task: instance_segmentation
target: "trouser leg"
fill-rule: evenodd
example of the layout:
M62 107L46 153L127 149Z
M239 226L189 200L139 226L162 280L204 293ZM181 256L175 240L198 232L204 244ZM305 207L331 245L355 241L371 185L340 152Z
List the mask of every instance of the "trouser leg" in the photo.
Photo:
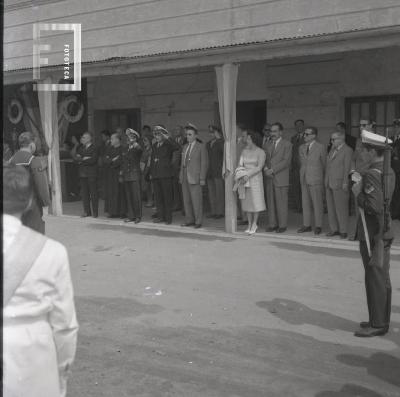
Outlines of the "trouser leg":
M274 187L272 180L268 179L267 194L268 215L269 221L269 225L270 227L274 227L278 226L278 222L276 214L275 190L275 185Z
M306 184L302 184L301 186L302 194L302 198L303 218L303 225L307 227L311 227L311 201L310 190L310 186Z
M348 212L349 192L342 189L334 189L333 192L334 205L339 226L340 233L347 233L348 223Z
M168 222L172 222L173 202L173 193L172 178L162 178L161 181L163 199L164 207L164 213L165 221Z
M326 197L328 213L328 219L329 225L331 232L334 232L339 231L339 228L336 216L336 212L334 202L333 195L333 191L329 187L327 188L326 189Z
M323 203L323 185L314 185L312 186L308 186L308 187L310 194L313 209L315 226L316 227L322 228L323 222L323 210L324 212ZM303 206L303 210L304 212L304 208Z
M128 214L127 214L129 219L134 219L135 216L134 216L132 188L132 181L125 181L124 184L125 190L125 194L127 206L127 210Z
M141 188L140 181L133 181L132 184L132 200L134 216L136 218L141 218L142 216L142 205Z
M210 178L208 179L207 180L208 192L208 196L210 205L211 215L217 215L216 204L216 187L215 180L214 178Z
M184 205L185 215L185 219L186 223L193 223L195 222L195 218L192 203L190 189L185 169L183 173L182 188Z
M83 205L84 213L91 215L90 202L89 185L88 178L86 177L82 177L80 178L81 192Z
M165 220L165 211L163 194L162 185L162 180L160 179L157 179L153 180L153 186L156 204L158 217L163 220Z
M225 191L224 180L221 178L215 178L214 180L216 191L216 215L224 215L225 211Z
M277 212L278 220L278 224L280 228L286 228L287 226L288 212L288 187L275 187L275 200Z
M98 216L98 200L99 202L98 194L97 177L89 177L88 179L90 195L90 199L94 216Z
M200 184L190 184L189 186L191 201L195 219L195 223L199 225L203 224L202 223L203 210L202 205L202 188Z

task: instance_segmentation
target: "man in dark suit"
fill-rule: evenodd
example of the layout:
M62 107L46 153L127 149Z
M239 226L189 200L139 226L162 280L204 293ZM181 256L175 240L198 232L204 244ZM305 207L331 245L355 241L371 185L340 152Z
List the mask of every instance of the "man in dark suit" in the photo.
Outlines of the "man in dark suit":
M341 239L347 238L348 220L349 214L348 208L349 198L349 176L351 165L352 153L352 149L345 144L345 134L338 132L333 132L332 137L333 147L328 156L325 177L326 196L328 212L328 216L330 231L327 235L329 237L340 235Z
M202 225L203 212L202 191L202 186L205 186L208 166L208 157L205 145L197 140L197 136L198 132L197 127L189 123L185 128L188 142L183 149L182 154L180 177L180 182L182 186L186 222L181 226L193 226L199 229Z
M169 135L168 131L163 126L156 126L154 129L155 142L152 150L150 166L150 177L153 184L157 210L157 218L152 222L157 223L164 222L167 224L171 224L172 220L173 202L173 178L174 174L173 163L173 153L181 148Z
M222 171L224 156L224 142L221 129L216 126L209 126L211 139L207 144L207 148L209 161L209 165L207 177L207 183L211 212L210 217L217 219L224 217L224 180L222 176Z
M324 206L323 208L324 188L324 175L326 164L326 150L325 146L316 140L318 133L317 127L309 127L305 129L304 137L305 143L299 147L299 154L301 166L300 171L300 178L302 193L303 225L297 232L302 233L312 231L311 224L312 213L314 215L315 228L314 232L317 236L321 233L322 229Z
M122 177L124 182L124 186L128 211L128 216L123 222L130 222L134 221L136 225L141 221L142 213L141 182L141 177L140 160L143 152L142 148L138 142L140 136L138 132L128 127L126 130L127 141L127 145L124 145L122 149Z
M28 132L22 132L18 138L20 149L12 157L9 161L11 164L24 166L25 168L29 170L33 184L33 190L34 194L32 199L32 203L29 210L22 216L22 223L26 226L40 233L45 234L45 224L42 218L43 214L43 207L47 206L51 203L47 173L47 166L43 163L39 157L34 156L36 149L35 139L32 133Z
M81 188L84 212L81 216L85 217L93 215L94 219L98 217L98 189L97 185L98 167L98 150L92 142L92 136L89 132L85 132L81 138L81 144L79 147L77 142L71 152L74 159L79 165L79 175Z
M365 272L365 284L369 317L368 321L361 322L360 327L354 334L358 337L372 337L386 334L389 329L391 309L391 300L392 290L389 271L390 267L390 250L393 239L393 233L390 227L391 225L390 215L385 220L384 203L386 190L389 199L393 195L395 179L392 169L386 176L384 168L385 137L366 131L362 131L361 138L366 150L370 153L371 163L367 171L362 175L354 172L352 179L356 182L351 189L356 197L358 206L364 211L365 223L360 218L358 222L357 237L361 256ZM365 231L363 223L366 227Z
M267 178L267 201L269 224L267 231L281 233L285 232L287 228L288 208L289 173L292 155L292 144L288 141L282 138L283 131L283 127L281 123L274 123L271 127L271 140L266 147L266 160L264 169L264 173Z
M298 212L302 211L301 189L299 172L300 168L299 148L304 142L304 132L305 128L304 124L304 120L299 119L294 122L296 132L291 138L290 142L292 143L292 155L290 173L290 188L294 201L295 210Z
M395 189L393 195L391 209L392 218L395 219L400 220L400 119L395 119L393 122L393 134L391 138L393 143L392 144L392 155L391 164L392 168L395 173L395 180L396 178Z

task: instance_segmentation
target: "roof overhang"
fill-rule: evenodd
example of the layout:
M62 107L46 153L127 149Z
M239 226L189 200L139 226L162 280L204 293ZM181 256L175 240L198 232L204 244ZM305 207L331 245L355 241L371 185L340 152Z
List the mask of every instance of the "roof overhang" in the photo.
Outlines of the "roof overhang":
M238 44L219 47L189 50L168 53L143 56L120 58L114 58L82 63L82 77L88 77L130 74L204 66L214 66L226 63L238 63L304 56L310 56L368 50L395 46L400 47L400 24L391 27L326 34L295 38L288 38L270 41ZM32 68L4 71L4 84L13 84L32 81ZM50 66L45 68L47 72L54 72L57 78L57 66Z

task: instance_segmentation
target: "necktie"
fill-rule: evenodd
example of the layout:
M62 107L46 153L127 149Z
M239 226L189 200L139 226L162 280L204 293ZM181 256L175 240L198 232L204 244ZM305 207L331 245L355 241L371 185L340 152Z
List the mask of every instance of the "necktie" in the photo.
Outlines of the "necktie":
M310 149L310 145L311 144L307 145L307 156L309 153Z
M191 145L193 144L189 144L187 150L186 149L185 160L185 165L186 167L189 159L189 156L191 148Z

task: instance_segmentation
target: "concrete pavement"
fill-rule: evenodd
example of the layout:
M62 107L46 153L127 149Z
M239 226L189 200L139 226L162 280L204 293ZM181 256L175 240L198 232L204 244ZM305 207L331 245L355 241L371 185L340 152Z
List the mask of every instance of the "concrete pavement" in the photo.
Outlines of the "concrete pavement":
M324 242L311 239L256 238L228 235L223 233L184 231L175 227L160 230L149 225L131 226L100 220L66 217L60 218L46 217L47 233L65 244L69 248L80 326L78 354L69 386L69 396L317 396L398 396L400 392L400 251L395 249L392 256L393 316L391 332L383 338L359 339L351 335L359 321L367 319L362 267L355 245L349 242Z

